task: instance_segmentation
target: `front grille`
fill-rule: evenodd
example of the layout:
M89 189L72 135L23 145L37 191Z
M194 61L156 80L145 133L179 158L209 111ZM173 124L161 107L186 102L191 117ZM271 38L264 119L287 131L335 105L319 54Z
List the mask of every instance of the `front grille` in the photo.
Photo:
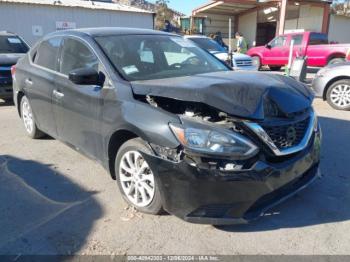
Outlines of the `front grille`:
M306 134L310 121L310 117L305 119L291 124L273 125L261 124L262 127L269 136L275 145L281 150L296 146L301 143Z
M236 60L236 65L239 66L252 66L252 60Z

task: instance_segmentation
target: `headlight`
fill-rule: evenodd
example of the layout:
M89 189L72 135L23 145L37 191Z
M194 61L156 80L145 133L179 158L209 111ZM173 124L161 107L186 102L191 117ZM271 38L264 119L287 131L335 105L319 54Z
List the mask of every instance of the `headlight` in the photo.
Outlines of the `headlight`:
M233 131L214 127L187 121L184 125L174 124L170 124L171 129L179 141L185 148L196 152L210 154L228 156L239 159L245 159L255 155L258 151L258 147L253 144L253 143L243 136Z

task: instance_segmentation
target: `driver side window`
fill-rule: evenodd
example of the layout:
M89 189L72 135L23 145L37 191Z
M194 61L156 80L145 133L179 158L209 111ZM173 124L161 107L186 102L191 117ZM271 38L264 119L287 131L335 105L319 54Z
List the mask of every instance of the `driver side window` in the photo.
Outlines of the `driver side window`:
M284 36L280 36L276 37L274 40L273 39L270 43L271 48L277 47L281 47L286 45L286 40L288 39Z
M66 38L64 41L61 53L60 63L60 67L59 69L62 74L67 75L73 70L81 68L93 68L98 71L98 67L99 63L98 59L94 53L84 44L80 41L70 38Z

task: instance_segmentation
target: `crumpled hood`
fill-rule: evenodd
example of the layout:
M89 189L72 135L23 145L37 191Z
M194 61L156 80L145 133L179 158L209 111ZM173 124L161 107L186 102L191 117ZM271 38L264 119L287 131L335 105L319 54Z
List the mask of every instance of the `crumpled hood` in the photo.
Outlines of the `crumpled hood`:
M19 59L25 55L26 54L19 54L15 53L13 54L0 54L0 66L3 65L13 65L17 63L18 59Z
M131 83L133 92L138 95L147 95L171 98L173 99L192 102L201 102L218 109L231 115L251 119L256 119L260 120L264 119L264 106L268 103L275 103L281 111L287 114L303 111L311 106L313 98L313 94L305 85L285 76L265 73L237 72L227 71L225 72L217 72L184 77L180 77L169 79L163 79L140 81L135 81Z

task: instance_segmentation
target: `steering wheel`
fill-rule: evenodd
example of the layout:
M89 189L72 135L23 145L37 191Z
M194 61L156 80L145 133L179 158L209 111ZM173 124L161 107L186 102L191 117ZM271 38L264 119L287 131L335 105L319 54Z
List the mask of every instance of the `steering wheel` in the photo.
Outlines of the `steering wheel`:
M191 56L193 57L190 57L183 62L182 64L191 65L199 65L203 64L203 61L202 61L198 58L195 56Z

